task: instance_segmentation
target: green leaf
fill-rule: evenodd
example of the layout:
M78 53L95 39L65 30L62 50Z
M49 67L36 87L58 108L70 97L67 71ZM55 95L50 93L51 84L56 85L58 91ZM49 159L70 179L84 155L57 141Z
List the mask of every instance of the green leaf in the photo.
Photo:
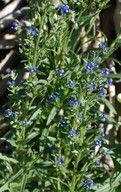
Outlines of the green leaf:
M0 125L0 129L4 128L5 127L9 126L9 123L3 123Z
M117 113L115 109L109 101L105 98L101 98L100 101L104 103L112 112L113 113L116 115Z
M49 75L47 79L48 81L52 79L55 73L55 71L53 70L51 70Z
M17 145L14 140L8 140L5 138L0 138L0 140L5 141L11 144L12 146L17 147Z
M57 112L57 108L55 107L53 107L48 117L46 125L49 125L54 118Z
M19 162L18 161L12 158L5 156L7 155L2 155L0 152L0 159L6 161L11 162L15 164Z
M121 65L121 61L119 61L119 60L114 58L110 58L110 60L114 61L120 65Z
M35 120L37 119L35 118L39 117L37 116L41 114L41 109L40 108L36 110L33 114L29 120L29 124L30 123Z
M4 192L5 190L9 189L9 186L8 185L22 174L25 169L25 167L23 168L21 168L15 175L10 178L8 182L4 183L6 184L4 185L0 188L0 192Z
M27 182L27 175L25 173L22 178L21 185L20 192L24 192L25 187Z
M121 73L117 73L119 74L111 74L110 73L109 78L116 78L120 79L121 77Z

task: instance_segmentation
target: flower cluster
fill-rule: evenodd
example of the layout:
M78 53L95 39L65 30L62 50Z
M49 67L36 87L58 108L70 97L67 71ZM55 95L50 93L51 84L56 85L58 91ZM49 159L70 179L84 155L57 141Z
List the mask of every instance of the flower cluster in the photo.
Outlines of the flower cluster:
M53 147L50 147L51 152L52 150L57 151L57 148L55 146L51 146Z
M108 70L106 71L102 70L101 72L101 76L104 77L106 76L104 75L110 75L110 71Z
M62 14L67 14L69 11L69 6L68 8L66 4L62 4L62 8L61 6L60 8L62 12Z
M97 63L93 62L87 62L86 71L89 73L91 73L91 68L94 67L99 68L99 65ZM99 59L98 58L98 60L99 60Z
M69 100L69 104L76 105L80 104L79 103L79 101L75 100L74 97L71 97Z
M6 113L6 116L10 116L12 112L10 111L12 110L8 110Z
M106 83L111 86L113 85L112 81L111 80L107 80Z
M62 158L58 158L59 165L62 165L63 163Z
M99 87L100 94L101 96L105 95L105 89L103 87Z
M31 33L34 37L35 36L39 33L39 29L36 29L36 31L32 28L31 27L27 29L31 32Z
M100 43L99 46L101 48L107 53L108 52L108 48L102 43Z
M7 80L7 83L12 83L12 85L15 85L17 83L14 81Z
M101 117L103 122L105 122L107 119L104 114L105 113L101 113L100 116Z
M48 102L54 98L57 97L55 98L60 98L60 95L56 93L52 94L51 93L50 97L48 97L46 98L46 102Z
M105 133L104 133L100 131L99 134L100 135L103 137L105 137Z
M74 134L77 134L77 130L73 130L72 133L70 133L69 137L73 137Z
M70 82L69 80L69 85L68 85L70 89L71 87L71 85L75 82L72 80Z
M94 184L94 181L89 179L89 180L84 179L83 182L84 186L88 192L90 189L90 187L94 186L95 182Z
M14 113L13 112L12 117L18 117L18 113Z
M12 25L11 29L14 30L16 30L16 27L20 25L18 24L20 23L16 22Z
M11 110L8 110L5 115L9 117L12 113L12 117L18 117L18 113L13 113L13 115Z
M36 71L37 70L39 69L35 66L36 67L31 68L30 71L32 73Z
M101 139L99 137L95 143L96 146L100 145Z
M64 127L66 126L66 121L64 120L61 121L61 126Z
M59 68L56 68L56 72L59 73L59 74L61 77L65 74L62 72L61 72Z
M90 83L90 90L93 91L95 90L94 83L92 80Z

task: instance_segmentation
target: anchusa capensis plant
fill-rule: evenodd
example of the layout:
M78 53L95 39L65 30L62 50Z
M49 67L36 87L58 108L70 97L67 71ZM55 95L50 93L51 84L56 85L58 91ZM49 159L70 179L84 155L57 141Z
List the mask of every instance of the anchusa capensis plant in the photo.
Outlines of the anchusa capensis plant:
M101 159L106 155L110 154L110 150L103 148L106 144L104 129L104 124L111 123L111 118L105 113L99 112L99 105L108 92L108 87L113 85L109 68L103 68L102 63L120 46L119 35L108 49L107 42L102 42L98 39L98 47L94 49L92 48L82 53L82 46L86 43L85 39L93 28L96 20L100 13L106 6L109 0L83 1L76 0L67 2L66 0L60 1L59 7L55 6L55 0L43 0L37 3L27 0L30 6L27 8L29 17L30 26L26 26L16 22L11 26L12 30L18 33L19 39L19 49L23 64L25 69L18 72L30 73L28 80L20 84L16 84L17 74L17 70L8 71L9 78L7 82L10 93L8 96L9 100L5 114L6 119L9 123L10 129L3 139L7 141L10 151L8 155L1 154L3 172L0 173L1 181L1 186L0 191L38 192L43 191L64 192L101 191L107 178L100 168L104 166ZM86 30L86 34L81 38L81 33L84 26ZM89 42L94 42L94 36L90 36ZM23 30L26 34L26 38L22 36ZM118 124L113 122L114 126Z

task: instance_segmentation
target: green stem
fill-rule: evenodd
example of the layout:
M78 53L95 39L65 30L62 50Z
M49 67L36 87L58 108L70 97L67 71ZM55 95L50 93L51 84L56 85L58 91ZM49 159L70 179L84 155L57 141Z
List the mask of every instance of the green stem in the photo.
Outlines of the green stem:
M40 39L42 27L44 22L45 16L48 10L47 8L47 10L45 9L44 15L43 15L41 23L39 29L38 37L36 43L34 54L33 59L33 66L35 66L37 59L38 58L37 55L38 48Z

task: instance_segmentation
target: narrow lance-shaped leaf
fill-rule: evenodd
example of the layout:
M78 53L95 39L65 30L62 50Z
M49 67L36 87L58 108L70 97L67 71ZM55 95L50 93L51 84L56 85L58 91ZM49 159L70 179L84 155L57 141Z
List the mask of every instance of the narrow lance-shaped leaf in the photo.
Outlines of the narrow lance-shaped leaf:
M55 107L53 107L51 111L47 120L46 126L47 125L49 125L54 118L57 112L57 108Z

